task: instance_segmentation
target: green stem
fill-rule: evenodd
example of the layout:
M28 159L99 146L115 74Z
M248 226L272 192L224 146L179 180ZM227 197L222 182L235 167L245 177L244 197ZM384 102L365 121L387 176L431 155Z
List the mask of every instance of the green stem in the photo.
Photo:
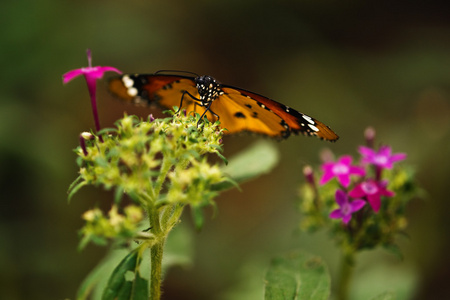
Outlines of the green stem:
M162 272L162 262L165 239L166 239L166 232L162 229L161 224L160 216L158 210L154 207L153 203L149 203L148 208L149 220L152 232L156 237L150 248L150 257L151 263L150 268L150 300L159 300L161 296Z
M341 263L340 276L338 286L337 296L337 300L345 300L349 299L350 285L351 282L354 269L354 255L352 254L345 254L342 256Z
M154 195L155 199L158 199L159 194L161 190L163 184L169 171L172 166L172 164L171 160L164 155L163 160L161 164L160 172L154 186ZM170 154L166 156L170 157Z
M151 261L150 287L150 300L160 300L161 295L162 273L162 262L164 245L165 241L165 237L161 237L150 249Z
M154 205L158 198L164 182L169 171L172 166L172 160L168 158L165 155L162 162L160 172L153 189L153 197L154 201L149 201L147 204L148 215L152 233L156 235L156 238L150 249L151 268L150 277L150 300L159 300L161 296L162 272L162 260L165 240L171 228L167 226L173 227L173 224L169 224L169 221L173 222L174 214L177 219L179 219L182 210L182 206L177 209L177 205L168 205L165 207L157 207ZM182 164L184 169L187 163L178 163L176 167L177 169ZM162 217L160 214L162 209Z
M160 221L160 217L158 211L154 206L153 203L148 203L147 207L147 211L150 225L151 231L158 238L163 235L162 234L162 230Z

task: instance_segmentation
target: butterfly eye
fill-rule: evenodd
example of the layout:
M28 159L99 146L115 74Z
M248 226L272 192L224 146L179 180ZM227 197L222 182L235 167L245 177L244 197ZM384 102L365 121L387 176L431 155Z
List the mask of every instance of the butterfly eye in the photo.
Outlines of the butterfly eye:
M201 77L197 77L195 80L197 84L197 85L201 85L205 83L205 79L204 76L199 76Z
M195 79L197 86L201 86L208 87L213 83L213 79L209 76L200 76Z

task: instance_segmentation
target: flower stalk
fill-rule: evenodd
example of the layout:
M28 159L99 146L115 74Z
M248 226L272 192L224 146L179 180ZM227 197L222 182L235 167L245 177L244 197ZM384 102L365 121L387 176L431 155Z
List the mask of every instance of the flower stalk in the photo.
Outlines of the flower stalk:
M160 299L161 295L162 277L162 262L164 249L165 237L159 239L156 243L151 246L150 251L150 256L151 262L150 269L151 267L150 274L150 295L149 299Z
M349 299L350 289L354 271L354 254L343 254L341 260L341 261L338 286L337 291L337 300L345 300Z

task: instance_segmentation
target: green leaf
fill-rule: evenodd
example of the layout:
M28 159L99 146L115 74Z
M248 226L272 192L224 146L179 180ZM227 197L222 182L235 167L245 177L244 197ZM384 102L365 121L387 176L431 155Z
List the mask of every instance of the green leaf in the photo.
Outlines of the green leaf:
M220 158L221 158L225 165L229 165L227 164L229 163L226 157L222 155L218 150L216 153L216 155Z
M324 300L328 299L330 292L330 278L327 267L320 257L311 255L300 251L296 251L273 259L265 278L265 300L288 299L292 299L299 300L303 299L314 300Z
M114 194L114 203L119 204L121 201L124 194L124 190L122 186L118 186L115 191Z
M111 127L107 128L103 128L97 132L96 133L97 136L108 134L115 133L117 132L117 128Z
M106 288L103 294L102 300L148 300L148 281L141 277L139 269L142 259L142 254L146 247L144 246L135 249L126 256L114 270L109 280Z
M98 300L102 298L102 294L107 285L109 278L118 264L122 261L124 257L130 253L130 249L118 249L114 245L107 255L89 274L84 280L79 288L76 299L81 300L91 299L92 300ZM193 250L192 237L192 232L185 226L176 226L171 232L167 239L164 251L163 264L163 270L167 270L171 267L176 266L187 267L192 265ZM150 260L148 255L144 255L141 264L143 266L150 266ZM145 278L149 278L149 267L141 269L141 276Z
M124 255L129 253L129 251L125 249L110 251L108 255L94 268L84 280L81 285L77 293L76 300L83 300L88 299L89 295L93 294L90 299L100 299L101 293L106 285L108 277L113 271L115 266L122 260Z
M82 187L87 185L87 182L85 181L81 181L80 183L80 180L82 180L79 176L71 185L69 188L68 193L68 201L69 203L71 199L77 191L81 189Z
M199 230L203 227L204 222L203 207L201 206L191 206L191 210L192 218L193 218L196 229Z
M279 154L277 149L274 144L266 140L260 140L242 152L236 155L230 159L227 165L221 167L222 171L230 177L234 182L241 183L267 173L271 171L275 167L279 160ZM214 185L213 190L219 191L233 188L235 185L231 182L226 181Z

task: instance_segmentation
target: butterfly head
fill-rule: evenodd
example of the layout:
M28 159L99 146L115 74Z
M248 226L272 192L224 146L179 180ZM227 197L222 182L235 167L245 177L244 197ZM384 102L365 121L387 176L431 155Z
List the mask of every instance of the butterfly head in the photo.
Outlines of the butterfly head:
M195 78L196 87L200 96L200 100L205 104L214 100L218 97L223 94L223 91L221 90L221 86L213 77L209 76L200 76Z

